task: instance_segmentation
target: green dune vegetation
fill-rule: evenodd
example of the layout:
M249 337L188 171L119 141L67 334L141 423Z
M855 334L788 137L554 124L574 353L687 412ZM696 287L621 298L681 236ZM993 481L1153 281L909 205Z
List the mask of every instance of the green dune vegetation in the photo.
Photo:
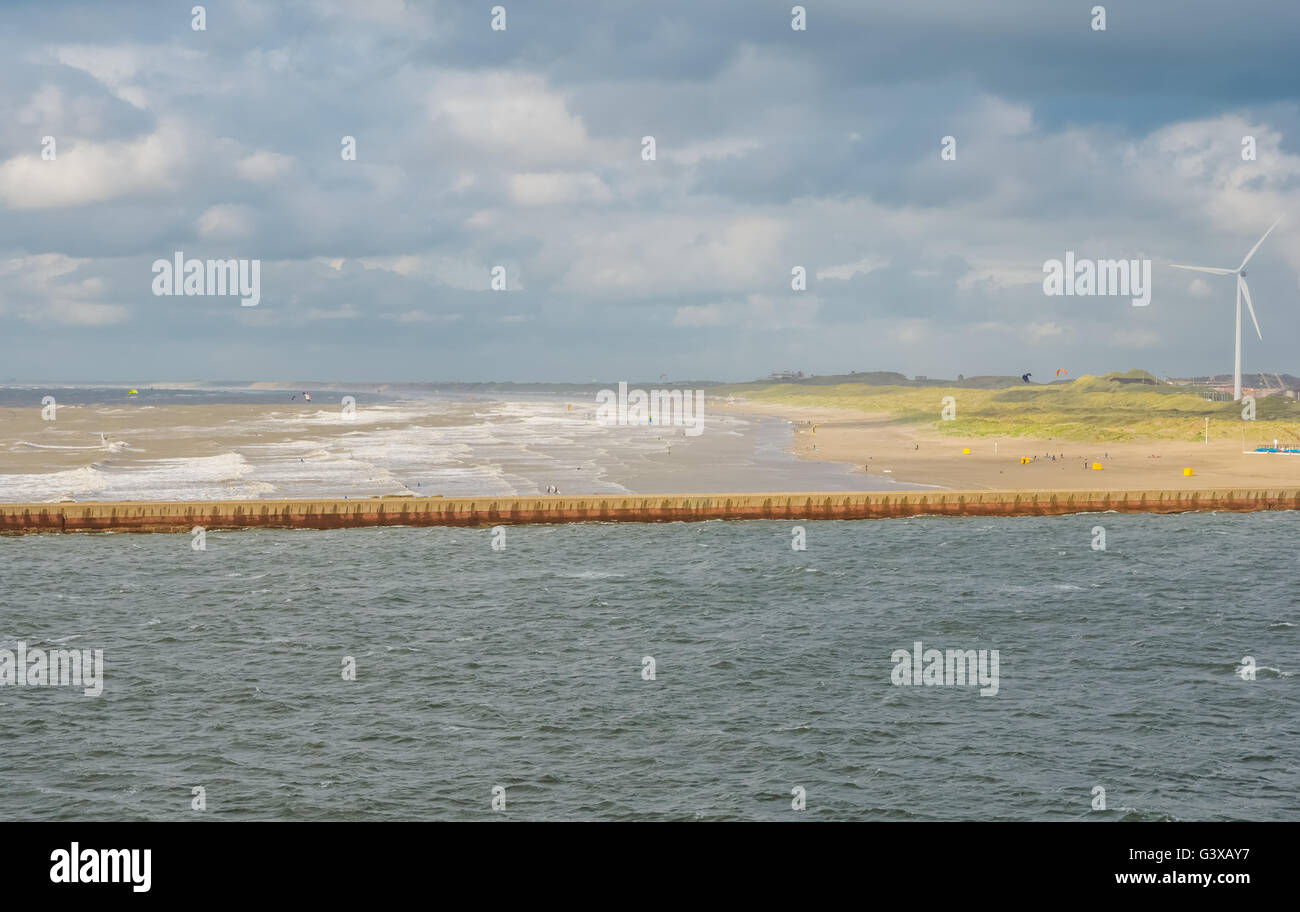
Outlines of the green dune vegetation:
M928 380L925 386L876 385L858 380L837 384L755 383L720 386L710 390L711 395L734 395L760 402L806 408L830 408L889 414L899 421L928 426L940 434L962 437L1024 437L1098 441L1126 441L1144 439L1195 441L1203 439L1208 416L1210 439L1240 440L1244 429L1247 446L1277 440L1295 445L1300 439L1300 403L1275 395L1257 400L1255 421L1243 421L1241 403L1207 400L1207 391L1164 383L1142 370L1096 376L1084 375L1072 381L1044 385L1020 383L989 389L959 385L944 386ZM956 419L940 420L944 396L955 398ZM1154 385L1123 380L1154 381Z

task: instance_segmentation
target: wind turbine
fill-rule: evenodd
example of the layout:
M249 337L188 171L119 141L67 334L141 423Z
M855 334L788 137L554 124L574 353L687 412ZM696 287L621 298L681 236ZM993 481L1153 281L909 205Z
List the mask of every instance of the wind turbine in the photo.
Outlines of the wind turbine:
M1234 382L1234 401L1242 399L1241 368L1241 302L1244 295L1258 337L1262 339L1246 281L1245 267L1267 237L1281 220L1280 216L1269 228L1249 252L1237 269L1230 269L1170 264L1172 268L1177 268L1219 275L1237 275Z

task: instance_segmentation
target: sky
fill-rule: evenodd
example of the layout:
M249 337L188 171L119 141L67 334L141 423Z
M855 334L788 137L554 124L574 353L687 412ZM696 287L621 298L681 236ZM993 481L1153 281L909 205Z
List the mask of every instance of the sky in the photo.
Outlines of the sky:
M818 374L894 369L910 375L1100 373L1139 367L1174 376L1232 371L1234 279L1168 269L1170 262L1235 268L1274 218L1284 219L1247 267L1263 342L1245 317L1243 369L1300 373L1300 66L1300 5L1289 0L1149 0L1098 4L1068 0L814 0L804 4L806 29L792 29L792 4L746 0L403 2L399 0L224 1L204 3L201 31L187 2L69 3L0 3L0 382L222 380L579 381L653 378L743 380L786 369ZM1151 259L1151 304L1136 308L1127 296L1046 296L1043 264L1070 251L1079 259ZM246 308L236 296L154 295L154 262L181 251L186 258L260 260L260 303ZM806 270L806 289L792 289L793 268ZM505 8L505 29L493 29L494 4ZM1243 137L1254 137L1255 160L1243 159Z

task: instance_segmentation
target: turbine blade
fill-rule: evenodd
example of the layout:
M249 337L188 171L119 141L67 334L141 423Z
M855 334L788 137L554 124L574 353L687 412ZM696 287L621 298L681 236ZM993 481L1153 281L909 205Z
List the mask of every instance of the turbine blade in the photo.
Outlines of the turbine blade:
M1246 302L1253 323L1256 329L1257 335L1262 342L1262 334L1260 331L1246 281L1239 274L1238 279L1240 291Z
M1203 272L1220 275L1234 274L1237 271L1226 269L1209 267L1191 266L1187 265L1169 264L1171 268L1176 268Z
M1280 216L1269 228L1246 256L1238 270L1239 271L1245 267L1247 263L1255 253L1266 238L1281 220Z

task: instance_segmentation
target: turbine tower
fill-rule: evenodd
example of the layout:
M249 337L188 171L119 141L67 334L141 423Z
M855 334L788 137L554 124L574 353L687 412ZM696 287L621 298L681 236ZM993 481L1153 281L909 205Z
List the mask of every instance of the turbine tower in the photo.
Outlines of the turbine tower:
M1172 268L1178 268L1220 275L1237 275L1234 380L1234 401L1242 399L1241 364L1241 302L1244 297L1258 336L1262 339L1246 281L1245 267L1267 237L1281 220L1280 216L1269 228L1249 252L1237 269L1231 269L1170 264Z

